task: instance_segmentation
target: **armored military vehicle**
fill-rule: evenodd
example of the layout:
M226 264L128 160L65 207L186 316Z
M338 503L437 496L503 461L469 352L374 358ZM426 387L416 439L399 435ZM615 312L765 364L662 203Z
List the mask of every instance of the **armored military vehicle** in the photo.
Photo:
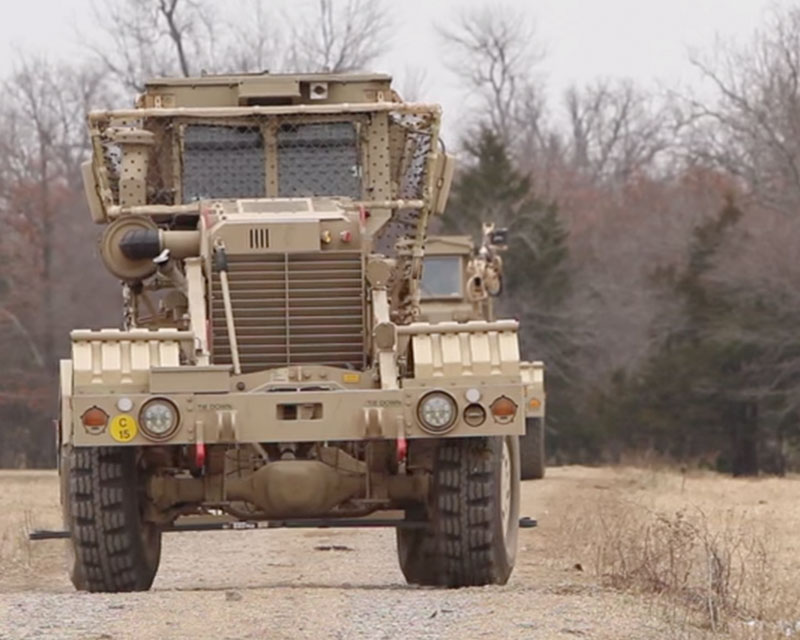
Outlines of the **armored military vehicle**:
M385 75L278 75L260 74L152 80L132 109L89 113L92 159L83 166L87 198L94 221L105 226L99 249L107 269L122 282L122 328L73 331L71 358L61 362L59 441L62 502L72 552L71 579L78 590L113 591L148 590L156 575L165 531L310 526L388 526L396 528L399 564L409 583L455 587L507 582L515 561L519 510L519 443L527 413L538 413L543 392L541 366L520 362L515 320L424 323L419 319L425 236L429 220L444 210L454 165L439 141L440 111L437 105L403 103Z
M421 284L421 309L420 320L433 323L442 322L467 322L473 320L495 321L494 298L502 293L502 278L503 266L500 253L506 249L507 234L506 230L496 230L493 224L484 224L482 245L477 250L471 237L466 235L446 235L428 236L425 245L424 267ZM537 416L531 410L526 419L525 434L520 437L520 466L522 479L542 479L545 473L545 449L544 408L543 403ZM544 393L538 399L544 400Z

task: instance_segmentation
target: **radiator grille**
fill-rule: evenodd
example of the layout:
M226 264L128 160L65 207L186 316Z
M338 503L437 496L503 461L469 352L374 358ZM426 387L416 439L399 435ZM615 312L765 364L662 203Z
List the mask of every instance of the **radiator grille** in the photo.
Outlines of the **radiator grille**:
M293 364L314 364L363 369L365 364L364 290L362 256L357 252L314 252L316 253L239 255L228 257L228 274L242 371L247 372ZM211 311L213 360L217 364L231 364L231 351L227 333L219 276L214 272L211 282Z

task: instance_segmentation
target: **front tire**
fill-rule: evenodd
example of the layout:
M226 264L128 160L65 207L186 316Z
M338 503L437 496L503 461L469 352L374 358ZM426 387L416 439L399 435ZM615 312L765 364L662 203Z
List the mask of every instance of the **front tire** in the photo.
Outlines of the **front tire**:
M521 476L523 480L534 479L542 479L545 474L546 461L545 450L545 437L544 420L541 418L526 418L526 434L520 438Z
M144 521L142 511L144 491L136 461L136 449L128 447L97 447L75 448L66 447L62 453L62 485L64 492L65 525L70 530L72 551L70 577L77 590L95 592L123 592L148 590L151 586L159 565L161 549L161 532L155 524Z
M402 571L408 583L430 586L459 587L507 583L515 562L517 547L520 489L519 448L517 436L488 438L445 439L440 442L435 458L431 498L428 513L429 525L423 529L397 529L398 557Z

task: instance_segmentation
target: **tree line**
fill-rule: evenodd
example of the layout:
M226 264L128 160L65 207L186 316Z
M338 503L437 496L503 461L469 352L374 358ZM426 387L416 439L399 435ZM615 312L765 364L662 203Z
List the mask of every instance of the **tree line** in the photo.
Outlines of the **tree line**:
M521 318L524 355L546 361L550 455L557 461L617 461L626 453L648 453L746 475L797 468L798 420L798 350L795 328L800 308L797 267L800 129L800 7L776 8L745 46L721 41L688 58L703 83L697 90L649 91L629 81L598 80L586 86L569 88L560 102L548 101L536 69L541 59L535 35L522 14L485 9L465 14L457 24L441 32L457 72L481 105L462 143L467 167L459 174L453 205L444 216L444 229L476 234L481 219L490 216L511 229L504 310Z
M552 98L542 77L546 58L530 17L507 7L485 6L438 27L440 59L459 80L470 112L453 145L462 161L448 209L437 230L479 235L481 221L494 221L511 231L501 309L521 319L523 354L547 363L549 456L556 462L615 461L628 452L645 452L742 474L797 468L800 353L793 335L800 309L796 247L800 245L800 7L777 8L745 45L718 42L688 57L703 84L697 89L652 90L632 81L600 79ZM90 108L129 103L147 77L237 71L365 70L377 62L389 41L392 20L387 3L364 0L320 0L280 15L260 0L240 0L225 16L204 0L112 0L95 6L94 30L83 38L86 55L70 64L22 54L5 80L0 114L0 252L5 265L0 282L0 466L52 465L57 361L66 355L71 327L119 325L118 286L100 264L92 239L98 234L85 211L79 167L87 152L84 113ZM425 72L411 70L404 89L407 98L418 99Z

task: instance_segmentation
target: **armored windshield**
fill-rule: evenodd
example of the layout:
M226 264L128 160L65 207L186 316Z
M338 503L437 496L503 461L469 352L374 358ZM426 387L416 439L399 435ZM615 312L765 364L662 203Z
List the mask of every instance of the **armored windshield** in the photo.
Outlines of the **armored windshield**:
M445 298L459 298L463 296L462 287L462 260L460 256L425 256L421 285L421 295L422 299Z

